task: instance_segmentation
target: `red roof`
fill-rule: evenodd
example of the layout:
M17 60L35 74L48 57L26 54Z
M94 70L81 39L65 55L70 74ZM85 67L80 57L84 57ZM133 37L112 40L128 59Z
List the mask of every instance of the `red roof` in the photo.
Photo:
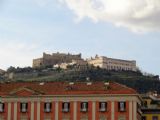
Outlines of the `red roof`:
M64 82L43 82L45 83L39 82L12 82L8 83L0 83L0 96L11 96L16 95L16 96L25 94L30 95L74 95L93 94L137 94L137 92L133 89L117 83L111 82L110 81L109 85L104 83L105 82L92 82L92 83L87 85L87 82L76 82L73 84L74 83Z

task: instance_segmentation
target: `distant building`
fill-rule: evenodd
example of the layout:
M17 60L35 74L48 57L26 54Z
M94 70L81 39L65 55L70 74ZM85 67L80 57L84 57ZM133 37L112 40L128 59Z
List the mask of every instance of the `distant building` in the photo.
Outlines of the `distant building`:
M152 92L148 94L142 96L143 100L142 113L142 120L160 120L160 95L157 94L157 92Z
M81 68L86 68L87 64L87 61L85 61L82 59L79 59L75 60L71 60L73 61L69 63L65 63L57 64L52 67L57 68L67 69L69 65L70 66L75 66Z
M33 68L38 67L43 67L52 66L57 64L66 63L72 62L72 60L76 60L81 59L81 54L76 55L68 54L70 53L66 54L62 53L57 53L49 54L43 53L43 57L42 58L34 59L33 60L33 66L32 64Z
M5 70L0 69L0 75L4 74L5 72Z
M110 58L102 56L100 56L96 55L95 58L87 59L85 62L85 60L81 58L81 54L74 55L67 53L69 54L59 53L54 53L50 55L50 54L43 53L43 58L33 59L33 68L40 67L59 67L64 69L68 69L66 68L68 67L66 66L75 64L82 68L85 68L87 64L94 65L92 66L98 67L109 70L116 70L133 71L137 71L136 62L135 60L125 60Z
M72 60L71 64L75 64L81 66L86 66L87 65L87 61L86 61L82 59L78 59L76 60Z
M141 99L136 91L123 85L116 83L110 82L112 83L96 82L93 83L89 82L79 82L75 83L71 82L49 82L45 83L35 82L16 82L12 83L0 83L0 120L141 120L141 113L139 107L141 103Z
M110 58L102 56L100 56L96 55L95 58L92 58L87 60L88 64L90 64L96 67L98 67L109 70L117 70L132 71L136 71L137 69L136 65L136 61L135 60L129 61L130 60L125 60Z
M57 64L52 67L56 68L67 69L67 68L69 64L67 63L60 63L62 64Z

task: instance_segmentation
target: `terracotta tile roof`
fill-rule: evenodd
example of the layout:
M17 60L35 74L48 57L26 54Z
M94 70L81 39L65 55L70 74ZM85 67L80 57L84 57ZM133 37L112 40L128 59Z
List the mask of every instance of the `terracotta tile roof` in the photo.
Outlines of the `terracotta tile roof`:
M17 94L15 93L21 90L27 90L30 92L34 91L33 92L35 95L37 91L37 94L41 93L43 95L71 95L96 94L137 94L137 92L133 89L117 83L111 82L110 81L109 85L105 85L104 82L94 82L90 85L87 85L87 82L75 82L74 84L67 82L46 82L42 83L38 82L12 82L8 83L0 83L0 96L8 96L12 94L12 93Z

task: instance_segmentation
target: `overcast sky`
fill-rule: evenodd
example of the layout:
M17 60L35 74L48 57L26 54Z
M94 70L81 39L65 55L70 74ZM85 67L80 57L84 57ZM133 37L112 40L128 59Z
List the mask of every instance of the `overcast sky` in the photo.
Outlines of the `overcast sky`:
M160 53L159 55L160 47L160 1L158 0L84 0L15 0L0 0L0 68L5 69L11 66L18 66L22 67L27 66L31 66L33 58L41 57L43 52L51 53L59 51L60 52L71 53L75 54L82 53L83 57L95 56L95 54L116 58L132 60L136 60L139 67L144 71L160 75Z

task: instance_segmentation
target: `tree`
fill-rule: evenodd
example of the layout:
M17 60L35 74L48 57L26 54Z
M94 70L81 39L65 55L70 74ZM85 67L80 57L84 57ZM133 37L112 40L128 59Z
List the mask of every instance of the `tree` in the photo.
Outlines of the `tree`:
M7 72L11 73L12 72L16 72L16 68L12 66L10 66L7 70Z

